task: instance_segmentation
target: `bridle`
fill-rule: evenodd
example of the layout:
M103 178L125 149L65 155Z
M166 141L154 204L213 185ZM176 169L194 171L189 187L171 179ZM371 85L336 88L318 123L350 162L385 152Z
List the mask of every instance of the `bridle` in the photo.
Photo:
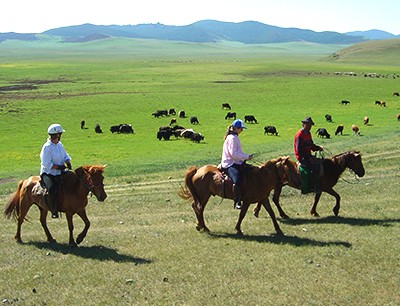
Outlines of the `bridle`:
M80 178L79 178L84 188L88 190L87 191L93 194L95 189L104 187L104 185L105 184L101 183L97 185L93 184L92 178L90 173L85 171L83 176ZM85 178L86 176L86 180Z

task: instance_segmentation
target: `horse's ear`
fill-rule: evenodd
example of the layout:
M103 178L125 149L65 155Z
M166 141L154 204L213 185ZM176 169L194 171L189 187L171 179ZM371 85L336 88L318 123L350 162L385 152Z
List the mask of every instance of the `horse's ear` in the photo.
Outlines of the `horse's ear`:
M82 167L80 167L75 170L76 175L80 178L83 177L83 176L85 172Z

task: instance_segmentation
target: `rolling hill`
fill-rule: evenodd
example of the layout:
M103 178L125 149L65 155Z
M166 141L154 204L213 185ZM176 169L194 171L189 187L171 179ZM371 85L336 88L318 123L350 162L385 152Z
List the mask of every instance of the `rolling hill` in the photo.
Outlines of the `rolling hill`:
M282 43L289 42L308 42L324 44L352 44L366 40L361 36L348 35L330 31L320 32L296 28L283 28L269 25L254 21L248 21L236 23L211 20L204 20L183 26L172 26L160 24L116 25L102 25L86 24L63 27L48 30L40 34L52 35L60 37L65 42L83 42L111 37L137 38L204 43L212 43L224 41L237 42L248 44ZM35 34L23 34L10 36L10 33L0 33L0 42L9 39L26 40L35 38Z

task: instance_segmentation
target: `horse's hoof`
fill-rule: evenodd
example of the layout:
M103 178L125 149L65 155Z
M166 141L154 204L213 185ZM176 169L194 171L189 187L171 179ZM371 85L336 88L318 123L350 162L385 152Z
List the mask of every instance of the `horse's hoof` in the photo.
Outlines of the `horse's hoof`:
M76 244L79 244L83 241L84 237L78 236L76 240Z
M16 239L16 243L21 244L23 244L23 241L20 239Z
M244 236L244 233L240 230L239 229L236 233L237 236Z
M311 215L315 217L320 217L320 215L316 212L311 212Z
M56 239L52 239L48 240L48 243L53 244L57 243Z
M338 216L339 214L339 210L333 209L333 212L335 216Z
M283 214L279 216L283 219L290 219L290 217L288 215L284 214Z
M259 212L253 212L254 217L258 218L259 216Z

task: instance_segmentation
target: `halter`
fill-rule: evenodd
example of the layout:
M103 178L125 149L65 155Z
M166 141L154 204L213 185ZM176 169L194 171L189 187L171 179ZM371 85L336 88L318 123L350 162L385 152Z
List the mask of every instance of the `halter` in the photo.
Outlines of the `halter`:
M91 174L90 173L85 171L84 174L85 175L81 178L79 178L84 188L88 190L88 192L89 192L93 193L96 188L100 188L105 186L104 185L103 183L96 185L94 185L91 178ZM86 180L83 178L87 177L87 179Z

